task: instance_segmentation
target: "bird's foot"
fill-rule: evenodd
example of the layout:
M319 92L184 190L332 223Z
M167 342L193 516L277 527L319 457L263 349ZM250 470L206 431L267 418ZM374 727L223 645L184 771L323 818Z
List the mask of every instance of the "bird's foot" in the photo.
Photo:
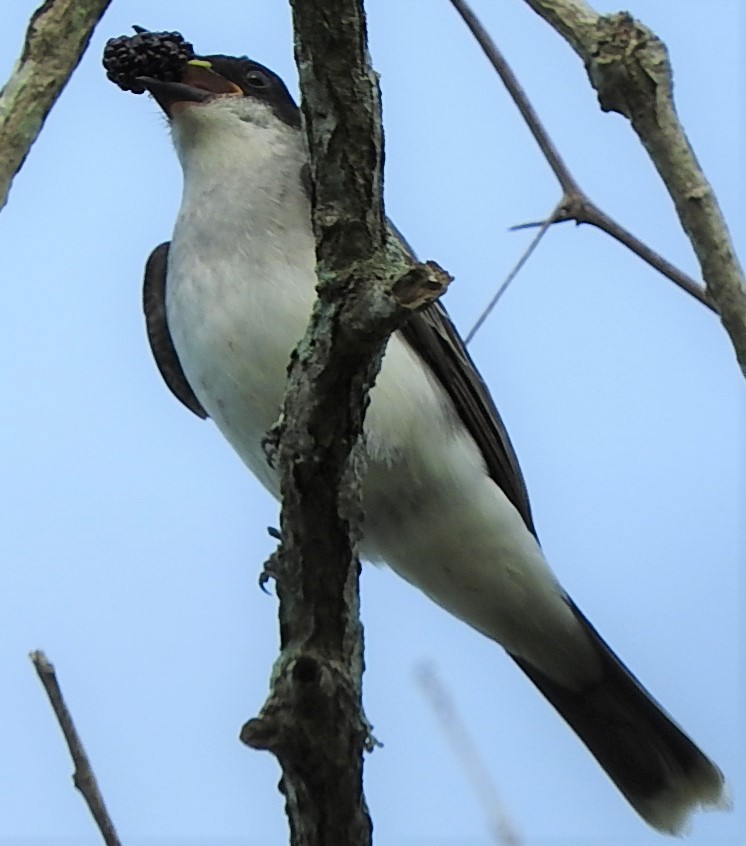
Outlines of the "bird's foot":
M373 726L369 721L363 711L362 714L362 720L365 733L364 747L366 752L372 753L376 747L382 748L384 744L377 739L373 734Z
M266 587L271 578L277 581L278 575L278 558L279 550L275 550L265 562L258 579L258 583L261 590L267 594L270 594ZM282 533L276 528L271 526L267 528L268 535L277 541L282 542Z
M272 470L277 469L277 463L279 448L279 441L281 436L283 425L283 415L281 414L279 418L271 427L261 441L261 446L268 464Z

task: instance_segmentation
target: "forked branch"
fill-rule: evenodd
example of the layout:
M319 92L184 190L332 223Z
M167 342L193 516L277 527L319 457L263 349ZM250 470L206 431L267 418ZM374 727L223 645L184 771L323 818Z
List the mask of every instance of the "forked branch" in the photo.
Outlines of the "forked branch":
M619 111L628 117L656 166L673 199L683 227L699 260L706 288L657 253L595 205L580 188L497 46L486 32L466 0L451 0L502 80L526 122L563 190L563 196L549 220L530 225L540 226L569 220L590 224L606 232L707 307L719 314L733 342L742 369L746 367L746 283L715 197L696 160L675 111L672 96L671 72L664 44L627 14L600 16L582 0L524 0L567 39L585 63L603 109Z

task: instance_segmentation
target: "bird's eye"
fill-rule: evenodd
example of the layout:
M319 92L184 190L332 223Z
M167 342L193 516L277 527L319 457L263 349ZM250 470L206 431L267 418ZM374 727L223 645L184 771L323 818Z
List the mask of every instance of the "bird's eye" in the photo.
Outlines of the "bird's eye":
M263 88L269 86L269 79L265 74L257 70L255 70L248 73L246 79L250 86L256 88Z

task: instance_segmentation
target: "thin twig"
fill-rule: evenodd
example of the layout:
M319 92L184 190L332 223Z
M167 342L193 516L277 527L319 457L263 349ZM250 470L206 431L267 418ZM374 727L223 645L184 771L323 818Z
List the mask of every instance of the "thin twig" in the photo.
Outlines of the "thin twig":
M578 223L585 223L595 226L621 243L717 315L717 309L703 285L676 267L604 212L586 197L576 197L568 200L572 205L566 205L556 222L568 221L572 220Z
M451 0L452 4L464 21L502 81L525 121L552 170L566 194L580 194L581 190L534 109L525 91L502 54L466 0Z
M522 846L522 839L515 829L501 801L493 778L445 686L440 680L432 666L424 664L415 671L417 679L461 763L468 778L483 807L491 836L497 846Z
M451 0L452 4L476 39L515 103L564 192L564 196L558 205L559 213L538 225L542 227L541 236L551 223L570 220L595 226L613 237L682 289L712 310L716 309L701 283L697 282L654 251L594 204L578 185L531 104L525 91L518 81L504 57L466 0ZM515 276L515 269L500 287L494 301L498 300L507 285ZM469 334L470 339L483 322L481 317ZM487 314L494 307L491 302ZM535 247L532 243L529 253ZM526 256L519 264L524 264Z
M94 28L105 12L111 0L46 0L32 15L27 30L22 53L6 84L0 92L0 210L5 205L12 180L20 169L48 114L79 62L90 40Z
M74 785L79 790L87 804L106 846L122 846L108 813L89 760L65 702L53 666L42 651L33 651L29 656L44 687L65 739L75 767L73 778Z
M553 217L547 220L521 224L510 227L510 231L519 231L524 229L540 227L544 228L548 225L566 222L585 223L596 227L617 240L683 289L713 312L718 313L704 287L668 261L607 215L590 200L581 195L565 197L556 208Z
M520 271L556 218L562 206L560 203L546 220L539 224L539 230L520 258L482 312L466 336L465 343L468 345L477 333L509 286L512 281Z

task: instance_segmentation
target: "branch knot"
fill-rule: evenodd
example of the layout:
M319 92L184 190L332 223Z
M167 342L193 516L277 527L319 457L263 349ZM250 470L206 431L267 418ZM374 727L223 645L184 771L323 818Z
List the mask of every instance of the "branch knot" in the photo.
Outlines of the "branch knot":
M665 45L653 32L625 12L599 17L595 30L595 43L586 58L586 67L591 81L598 94L601 110L617 112L632 120L639 115L657 111L658 88L663 85L664 92L669 94L672 88L670 63Z

